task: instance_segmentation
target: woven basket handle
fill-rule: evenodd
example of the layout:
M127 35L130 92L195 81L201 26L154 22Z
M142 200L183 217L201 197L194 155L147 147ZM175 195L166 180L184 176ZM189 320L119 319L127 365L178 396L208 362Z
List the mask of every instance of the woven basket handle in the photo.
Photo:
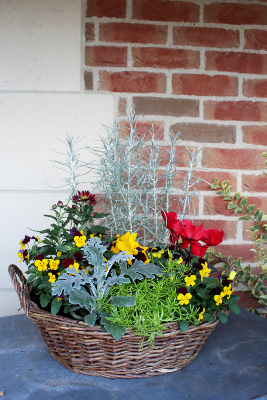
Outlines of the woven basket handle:
M16 265L13 264L9 265L8 270L11 280L18 295L21 304L27 316L28 316L29 302L29 287L27 283L27 279L25 277L23 273Z

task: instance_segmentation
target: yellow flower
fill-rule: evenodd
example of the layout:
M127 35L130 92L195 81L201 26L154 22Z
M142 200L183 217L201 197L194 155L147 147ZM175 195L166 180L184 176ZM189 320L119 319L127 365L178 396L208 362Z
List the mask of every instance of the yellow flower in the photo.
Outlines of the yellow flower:
M198 321L202 320L203 319L203 315L205 312L205 308L203 308L203 311L199 314Z
M36 260L34 264L38 269L40 271L45 271L47 268L48 260L44 259L42 260Z
M181 256L178 261L178 264L182 264L183 262L183 260Z
M63 299L61 297L57 297L57 302L61 301Z
M171 251L168 249L168 255L170 260L174 259L173 258L173 255Z
M223 292L222 294L221 292L220 295L215 295L214 298L215 301L217 306L220 304L222 304L222 299L224 296Z
M231 284L227 287L226 285L224 288L223 292L223 296L228 296L227 298L229 299L233 291L232 288Z
M37 235L36 238L40 243L43 243L39 237Z
M157 250L159 249L155 247L152 249L152 253L153 257L160 258L161 258L161 257L164 252L164 251L163 249ZM153 250L156 250L154 253Z
M207 266L207 262L206 261L204 265L203 263L201 264L203 268L202 269L201 271L200 269L201 280L202 282L204 277L208 277L211 271Z
M50 273L48 273L49 278L50 277L49 281L50 283L54 283L56 280L56 276L54 274Z
M81 247L85 245L86 239L87 239L86 236L84 236L82 231L81 230L82 236L75 236L74 239L75 242L77 247Z
M195 284L196 276L194 275L190 275L192 276L186 276L185 279L186 286L194 286Z
M20 263L23 259L23 254L19 252L18 254L17 254L20 259L19 261Z
M57 270L58 268L58 266L60 262L60 260L58 260L50 259L49 264L50 269L53 270Z
M181 293L179 293L179 295L177 297L178 300L181 305L186 305L190 302L189 301L192 297L193 296L189 293L187 293L184 295Z
M170 277L170 282L173 282L174 278L172 277Z
M19 243L19 244L21 247L21 249L25 249L27 247L25 246L27 245L23 244L23 240L21 239Z
M74 268L78 273L79 271L79 264L75 262L74 263L73 265L69 265L70 270L71 269Z
M62 254L62 252L60 251L57 252L57 257L60 257Z
M136 248L141 246L139 246L138 242L136 242L137 233L131 234L130 232L126 232L121 238L118 234L118 238L116 241L115 245L112 246L110 250L114 253L117 254L121 251L125 251L129 254L136 255L138 252Z

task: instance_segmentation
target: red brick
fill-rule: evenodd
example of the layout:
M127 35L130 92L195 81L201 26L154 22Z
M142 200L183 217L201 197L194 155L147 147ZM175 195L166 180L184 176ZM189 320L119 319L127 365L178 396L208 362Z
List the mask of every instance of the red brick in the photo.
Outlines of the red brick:
M95 39L95 28L94 23L86 23L85 26L85 38L87 42L90 41L94 41Z
M267 50L267 31L265 30L249 29L251 30L245 30L244 35L245 39L245 43L244 47L248 49L263 50Z
M267 54L244 53L242 52L226 52L210 51L206 51L206 70L211 70L233 72L253 74L267 74Z
M234 126L226 125L209 124L199 123L178 123L170 126L170 131L176 133L180 132L180 138L184 140L190 141L214 143L236 143L236 129Z
M127 66L127 47L123 47L93 46L86 46L85 49L85 64L91 66L119 67L123 67Z
M212 101L204 101L204 119L210 120L249 121L258 121L267 122L267 103L263 102L241 101L224 101L220 102Z
M226 4L222 3L214 4L204 5L204 22L209 23L220 23L224 24L245 25L263 25L267 24L267 7L263 5L249 4Z
M165 116L184 117L182 116L199 117L199 100L183 99L166 98L152 97L133 97L133 108L137 114L148 115L160 115Z
M197 74L178 74L174 73L172 77L172 90L174 94L194 95L201 96L238 96L238 78L229 76L217 75L213 76Z
M267 96L267 79L256 79L250 80L248 79L243 81L243 92L244 96L251 97L257 97L266 98Z
M225 256L230 256L230 255L235 259L239 259L237 258L242 257L242 262L253 262L254 260L253 254L250 250L252 245L248 244L220 244L215 247L216 252L220 252Z
M125 18L126 16L126 0L87 0L87 8L86 17L95 17L93 16L100 18L104 17L115 18Z
M123 116L126 115L127 105L127 98L124 98L120 97L118 103L118 114L119 116Z
M228 201L224 201L222 196L204 196L204 215L216 215L235 216L234 212L235 211L231 209L227 209ZM267 200L263 197L248 197L248 204L255 204L256 209L260 208L264 210L265 209L266 211L267 207ZM239 217L243 215L244 214L240 213L236 216Z
M119 92L142 93L166 93L166 78L165 74L136 71L109 72L106 71L100 71L99 76L98 89L113 92Z
M242 308L245 309L254 308L258 309L259 308L264 308L264 305L258 302L258 300L252 296L253 295L249 292L238 291L234 291L234 295L236 295L240 296L240 299L237 304Z
M138 121L136 125L136 133L137 137L142 138L146 140L151 140L151 135L150 131L152 130L152 124L153 126L154 132L156 140L164 140L164 122L162 121ZM130 126L128 122L123 120L119 122L119 124L120 130L123 136L128 135L129 135L130 130Z
M84 86L86 90L93 90L93 72L91 71L85 71L84 74L84 80L85 84Z
M220 183L224 181L224 180L228 180L229 182L228 184L232 186L231 191L236 191L236 182L237 182L235 174L227 172L211 171L197 171L196 170L195 175L205 180L206 182L200 181L198 185L198 190L205 191L210 191L212 190L214 194L215 191L211 189L211 184L213 184L214 182L214 178L217 177ZM207 182L211 183L210 184L206 183Z
M242 177L242 191L257 192L267 192L267 179L266 175L263 174L259 175L249 175L243 174Z
M264 158L262 155L262 150L252 149L226 149L212 148L214 149L207 148L203 148L203 155L202 164L204 167L213 168L235 169L246 170L258 170L264 168Z
M243 142L258 145L262 145L267 146L267 127L266 125L264 126L244 126L242 127L243 133Z
M198 51L178 49L158 48L154 47L150 48L145 47L145 48L132 48L133 66L136 67L169 68L167 69L183 68L188 69L195 68L199 68L200 62L200 54Z
M192 3L180 1L145 0L133 0L132 18L135 19L155 21L164 21L187 22L199 22L199 5Z
M239 39L239 31L235 30L231 30L215 28L189 27L174 27L173 32L173 39L174 45L185 45L192 46L225 48L226 47L232 48L233 47L239 47L240 42Z
M198 226L199 225L203 224L205 230L206 229L212 229L216 228L221 231L222 230L224 231L224 235L223 240L234 239L236 238L237 230L237 222L233 221L216 220L212 219L207 220L203 219L194 219L194 224Z
M168 30L167 26L159 25L138 24L130 23L101 23L99 29L99 37L100 41L123 43L161 44L165 44L167 40L167 34Z

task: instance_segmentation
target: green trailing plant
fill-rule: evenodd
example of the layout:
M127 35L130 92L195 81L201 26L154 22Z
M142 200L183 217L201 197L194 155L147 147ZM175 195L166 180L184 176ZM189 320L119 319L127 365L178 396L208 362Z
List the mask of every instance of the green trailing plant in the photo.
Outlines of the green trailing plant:
M243 267L241 263L242 259L241 257L234 261L232 257L229 257L233 263L234 267L237 272L236 283L242 283L248 287L242 291L248 292L262 304L267 308L267 287L266 283L267 277L267 251L266 247L267 239L267 215L264 214L264 211L259 208L255 210L255 204L248 204L248 200L247 197L243 197L240 192L231 195L231 185L228 185L228 180L223 181L220 185L216 177L212 186L210 187L214 190L217 190L217 194L223 196L223 200L228 202L227 209L233 210L234 214L244 214L238 218L241 220L252 221L252 226L247 230L251 235L250 237L253 243L254 248L250 249L253 253L261 271L258 275L254 274L250 264ZM213 251L212 252L218 256L222 255ZM267 153L263 153L264 157L267 158ZM224 264L223 268L227 268L227 264Z
M128 259L133 259L134 257L126 252L120 252L108 259L103 256L107 249L97 237L88 240L83 248L85 258L91 266L81 271L74 270L69 268L65 270L66 273L60 275L57 281L52 284L52 294L55 296L68 296L69 303L73 305L70 309L71 313L81 309L85 311L86 315L82 318L89 326L93 327L97 319L111 335L116 339L120 339L126 330L117 323L110 323L108 319L109 314L100 310L100 300L106 296L113 285L132 284L137 280L142 280L144 276L151 279L155 279L155 275L163 275L163 269L151 263L146 264L142 261L136 260L133 265L127 268ZM126 296L119 295L111 297L111 305L121 307L128 307L136 305L136 300L134 296ZM114 265L118 265L118 272L114 269Z
M132 233L136 232L144 245L165 243L165 228L160 213L161 208L169 210L171 201L175 199L177 204L176 208L181 220L188 214L194 219L194 204L193 199L197 194L197 185L202 179L196 175L196 168L199 161L201 149L197 150L184 147L178 150L179 134L171 134L169 144L162 140L158 141L158 136L154 131L153 127L144 135L140 135L137 123L138 119L134 112L130 112L125 127L120 128L118 124L114 126L105 126L103 132L100 136L101 146L97 148L87 148L98 157L98 162L94 165L96 178L95 187L103 194L103 204L108 214L105 224L110 230L111 236L128 232Z

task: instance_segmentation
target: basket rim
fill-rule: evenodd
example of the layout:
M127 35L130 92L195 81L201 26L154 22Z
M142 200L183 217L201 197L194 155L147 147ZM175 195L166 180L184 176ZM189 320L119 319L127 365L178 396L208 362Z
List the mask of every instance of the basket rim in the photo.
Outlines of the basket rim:
M79 327L87 330L88 331L94 331L102 334L107 335L113 338L111 334L102 330L99 324L91 327L83 321L79 321L68 317L56 314L57 315L53 315L49 312L41 308L30 298L30 294L32 290L32 286L28 282L21 270L15 265L11 264L9 267L9 273L11 277L12 282L19 297L22 303L22 305L27 316L32 320L31 314L39 315L41 317L47 317L51 320L52 319L61 323L66 323L66 325L71 325L78 328ZM183 332L179 326L179 321L175 321L163 324L166 328L163 333L163 335L168 332L172 331L176 331L182 334L189 334L200 329L207 328L218 324L219 320L216 313L214 313L215 319L213 322L201 322L200 324L196 325L192 323L189 323L189 327L187 331ZM135 334L134 331L129 328L125 328L125 336L127 333L127 336L132 335L141 337L144 339L149 336L144 336ZM21 280L22 286L21 288L20 284L17 279L17 274ZM154 338L162 336L156 335Z

